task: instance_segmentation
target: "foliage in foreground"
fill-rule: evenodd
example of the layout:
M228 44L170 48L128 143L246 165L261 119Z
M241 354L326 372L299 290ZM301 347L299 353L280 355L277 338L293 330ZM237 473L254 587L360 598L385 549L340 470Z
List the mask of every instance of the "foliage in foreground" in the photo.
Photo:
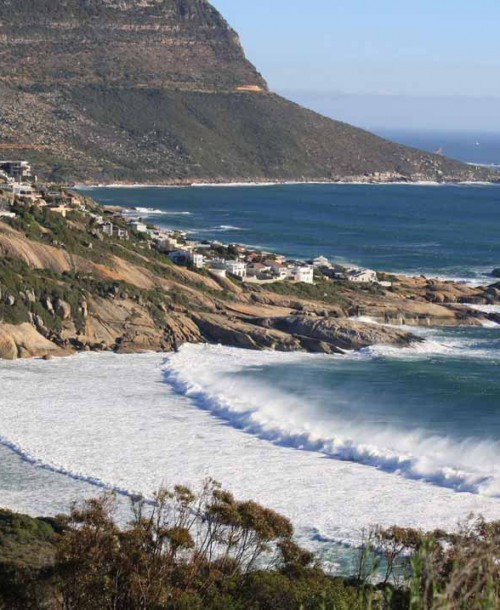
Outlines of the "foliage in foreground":
M114 497L109 495L87 501L56 521L31 519L6 512L0 513L0 609L112 610L159 609L172 610L261 610L360 610L364 609L383 610L476 610L500 608L500 523L487 524L481 519L471 520L454 535L438 532L429 534L401 528L377 529L369 534L360 553L357 573L350 579L335 578L327 574L314 561L314 556L294 543L292 525L286 518L251 501L239 502L215 482L209 480L199 495L182 486L158 492L152 504L137 498L133 503L133 519L124 529L116 523Z

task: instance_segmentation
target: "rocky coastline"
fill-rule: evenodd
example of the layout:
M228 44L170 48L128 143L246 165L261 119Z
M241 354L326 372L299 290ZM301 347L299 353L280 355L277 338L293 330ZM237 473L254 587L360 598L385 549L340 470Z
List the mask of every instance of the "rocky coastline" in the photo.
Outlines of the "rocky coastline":
M112 236L103 237L96 230L92 216L109 213L87 197L73 193L73 208L64 218L48 209L18 204L15 217L0 221L0 359L62 356L82 351L112 350L118 353L177 350L184 343L214 343L256 350L303 351L328 354L360 349L376 344L406 347L422 340L411 331L411 326L450 326L500 323L500 315L478 306L500 304L500 283L479 287L422 277L392 276L386 286L358 285L321 278L313 287L285 281L275 285L248 285L235 279L216 277L206 270L201 271L174 265L167 256L150 248L139 234L132 234L126 242Z

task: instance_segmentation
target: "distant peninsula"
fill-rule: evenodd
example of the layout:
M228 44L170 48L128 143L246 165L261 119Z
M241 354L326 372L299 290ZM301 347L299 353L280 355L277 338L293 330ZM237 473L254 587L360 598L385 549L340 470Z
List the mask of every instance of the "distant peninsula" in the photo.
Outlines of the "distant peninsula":
M470 165L393 143L358 128L323 117L273 93L259 72L246 58L236 33L207 0L65 0L32 0L28 2L0 2L0 156L4 159L26 159L38 167L40 179L58 182L172 184L287 181L428 182L498 181L500 174L489 169Z

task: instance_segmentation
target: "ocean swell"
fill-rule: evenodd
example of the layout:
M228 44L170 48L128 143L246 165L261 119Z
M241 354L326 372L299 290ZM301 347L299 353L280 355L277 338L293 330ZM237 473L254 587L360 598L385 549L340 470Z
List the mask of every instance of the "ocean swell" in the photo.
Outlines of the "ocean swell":
M310 404L305 405L293 396L271 387L267 384L238 378L238 374L245 366L259 366L270 356L280 358L279 354L250 355L246 365L242 356L230 348L206 348L199 346L187 346L166 360L164 379L176 392L191 399L197 405L235 428L277 445L303 451L317 452L334 459L355 462L410 479L422 481L461 492L467 492L500 498L500 473L495 465L500 454L500 442L475 439L459 441L438 435L426 435L421 431L410 432L389 426L374 430L360 422L348 422L326 416L318 405Z

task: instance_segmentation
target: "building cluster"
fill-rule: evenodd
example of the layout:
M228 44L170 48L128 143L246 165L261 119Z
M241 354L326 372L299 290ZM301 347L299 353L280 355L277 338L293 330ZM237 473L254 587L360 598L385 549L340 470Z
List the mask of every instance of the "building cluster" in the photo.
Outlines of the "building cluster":
M324 276L337 281L349 281L355 283L365 284L378 283L378 276L376 271L355 266L349 266L338 264L332 264L327 258L320 256L312 261L313 267L319 271Z
M307 262L288 259L284 256L247 247L240 244L224 244L218 241L197 241L189 239L185 232L149 226L133 213L124 213L120 209L106 210L100 214L94 209L88 209L80 196L65 190L54 190L38 183L32 175L31 166L25 161L0 161L0 216L15 216L12 206L22 204L44 207L65 217L69 211L78 211L90 217L93 234L102 238L106 237L128 240L133 233L144 242L145 247L154 248L167 255L176 264L199 270L206 270L219 277L231 276L247 283L262 284L288 281L314 285L315 277L364 284L378 282L376 271L333 264L323 256Z
M174 263L191 267L197 269L205 269L217 276L224 277L228 275L249 283L263 284L286 280L314 284L314 269L312 265L297 261L291 261L282 256L249 248L240 244L232 244L226 245L218 241L198 241L188 240L185 233L177 231L162 231L154 230L151 235L158 249L166 253Z
M36 205L38 207L47 207L52 211L65 217L68 212L81 206L81 201L77 194L66 191L52 189L44 185L40 185L32 174L31 165L26 161L0 160L0 217L15 217L12 207L16 204Z
M247 283L262 284L289 281L300 283L315 284L315 278L326 278L339 281L348 281L361 284L369 284L378 282L377 272L357 267L333 264L323 256L307 262L288 259L284 256L247 247L240 244L224 244L218 241L200 241L190 240L185 232L179 231L160 230L156 228L149 228L138 219L129 221L129 226L134 230L148 235L157 249L167 254L174 263L196 269L204 269L220 277L232 276Z

